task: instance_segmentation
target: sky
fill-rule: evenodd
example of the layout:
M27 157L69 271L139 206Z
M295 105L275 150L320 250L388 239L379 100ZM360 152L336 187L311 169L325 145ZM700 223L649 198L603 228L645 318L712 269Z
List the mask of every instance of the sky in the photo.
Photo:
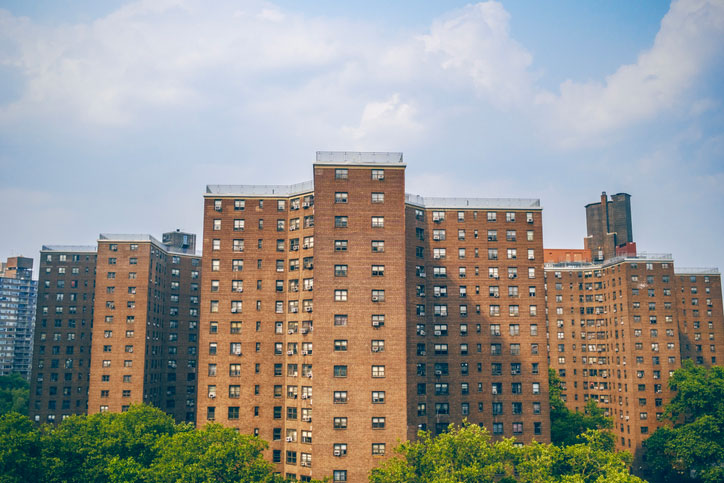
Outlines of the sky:
M406 191L427 196L503 197L540 198L544 215L544 247L582 248L586 230L584 204L598 201L602 192L632 194L633 234L640 251L674 254L677 267L724 267L724 0L558 2L366 1L234 1L160 0L138 1L0 0L0 259L18 255L37 257L42 244L95 244L99 233L149 233L156 236L176 228L201 234L203 193L207 184L287 184L310 180L316 151L402 151L407 165Z

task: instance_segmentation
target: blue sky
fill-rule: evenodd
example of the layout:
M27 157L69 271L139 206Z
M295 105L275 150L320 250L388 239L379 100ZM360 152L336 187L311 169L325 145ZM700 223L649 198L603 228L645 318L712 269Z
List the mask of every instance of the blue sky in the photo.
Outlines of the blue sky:
M724 113L724 3L720 1L497 2L417 1L386 2L173 0L84 2L50 1L0 1L0 217L0 258L20 254L36 256L42 244L93 244L100 232L152 233L179 228L200 233L204 185L219 183L292 183L310 179L315 150L403 151L407 162L407 191L429 196L539 197L544 207L544 244L549 247L581 247L585 231L584 204L598 200L601 191L631 193L635 238L641 251L674 253L678 266L724 266Z

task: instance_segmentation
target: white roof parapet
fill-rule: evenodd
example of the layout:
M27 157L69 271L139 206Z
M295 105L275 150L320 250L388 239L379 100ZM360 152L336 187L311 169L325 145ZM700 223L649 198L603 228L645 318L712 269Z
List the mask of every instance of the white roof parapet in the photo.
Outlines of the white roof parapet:
M313 181L308 181L289 185L207 185L205 197L222 196L232 196L236 195L240 196L283 197L287 197L304 194L314 191L314 185Z
M673 272L677 275L719 275L720 273L719 269L715 267L685 267L679 268L675 267Z
M639 252L635 255L622 255L608 259L603 262L603 266L610 266L625 261L632 261L647 260L656 261L673 262L673 257L671 253L655 253Z
M399 166L406 166L403 162L403 153L399 152L355 152L333 151L316 151L316 164L343 165L376 165Z
M91 252L95 253L97 250L97 246L71 245L42 245L41 252L47 251L70 252L78 252L87 253Z
M541 208L539 199L513 198L455 198L433 197L424 197L408 193L405 196L405 203L426 208L444 208L454 209L458 208L473 209L533 209L537 210Z
M170 253L202 257L202 252L193 251L186 249L172 247L158 240L154 237L148 234L113 234L103 233L99 235L99 241L103 240L108 241L137 242L149 242L164 250L169 253Z

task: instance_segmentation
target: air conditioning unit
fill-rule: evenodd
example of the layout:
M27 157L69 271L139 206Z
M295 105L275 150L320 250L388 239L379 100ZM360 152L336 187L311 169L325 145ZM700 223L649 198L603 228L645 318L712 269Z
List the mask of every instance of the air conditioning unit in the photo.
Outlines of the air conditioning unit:
M433 240L438 241L440 240L440 236L438 235L434 235L433 238Z
M295 245L293 246L291 246L290 249L292 251L298 251L299 249L299 247Z
M310 329L304 328L302 328L301 331L302 334L307 334L309 330Z
M378 327L380 326L380 322L378 321L372 321L372 326L374 327Z
M294 355L294 352L292 350L288 350L290 351L287 351L287 355L290 356Z
M434 330L434 335L437 336L441 336L442 332L440 330L436 330L435 332Z
M631 418L628 416L629 415L625 416L625 420L627 420L627 421Z
M306 209L310 207L310 203L309 202L305 202L301 205L304 206L302 207Z
M311 307L306 307L306 312L310 312L310 314L313 310L313 308Z
M311 372L307 374L306 377L311 378L312 378L312 374Z
M437 254L435 254L434 253L433 258L437 260L441 258L441 255Z
M419 355L422 356L426 356L426 351L420 351Z
M288 335L289 333L290 335L294 333L294 330L293 329L289 329L288 331Z
M528 224L533 224L534 222L534 220L532 219L530 219L528 220L527 221Z
M298 292L299 290L299 288L297 287L293 287L291 290L291 292Z
M442 375L442 371L440 370L436 370L435 373L436 376L440 376Z
M307 416L303 416L302 419L303 422L310 422L312 421L311 417Z
M419 333L420 336L425 336L426 332L424 330L420 330Z
M495 294L494 297L495 298L500 298L500 295L499 294Z
M385 179L383 174L382 176L378 176L378 178L376 178L380 181L383 181Z
M308 351L304 350L301 351L302 356L304 356L308 355Z
M509 274L509 278L512 279L518 278L517 277L517 275L515 274Z
M372 302L378 302L378 297L372 297Z
M289 442L293 442L293 438L291 436L287 436L289 437L286 437L286 441Z
M372 352L379 352L379 347L377 346L373 346L371 349Z
M424 272L420 272L419 277L424 278L426 277L426 273L423 271Z
M308 395L306 394L302 394L302 397L300 398L304 399L308 399Z
M334 450L333 454L335 455L333 456L340 457L341 455L341 451L339 450Z
M291 313L298 313L298 308L294 307L291 309Z
M208 397L213 399L214 397L215 399L216 395L215 393L210 393L209 392Z

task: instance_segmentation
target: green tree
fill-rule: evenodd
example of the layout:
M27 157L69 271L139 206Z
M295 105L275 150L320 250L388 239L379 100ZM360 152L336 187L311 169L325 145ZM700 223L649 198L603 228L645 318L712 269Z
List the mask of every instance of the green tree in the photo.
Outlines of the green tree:
M0 376L0 415L11 412L15 412L26 415L28 414L29 386L27 380L17 373L15 373L5 376Z
M266 482L283 481L273 475L273 466L263 458L263 451L268 447L265 442L253 436L241 434L231 428L225 428L218 424L210 424L201 429L193 431L184 431L160 438L158 442L158 457L150 467L148 481L155 483L206 483L229 482Z
M611 418L605 416L605 411L597 405L595 401L591 399L586 403L584 412L570 411L561 397L562 391L562 382L553 369L549 369L549 393L551 428L551 441L558 445L572 445L581 442L580 436L589 430L607 430L613 428L613 422ZM613 449L615 442L611 433L607 432L610 442L607 449Z
M631 459L629 453L619 453L608 450L610 438L602 431L590 430L582 435L582 442L562 447L549 444L533 443L522 446L516 445L513 438L493 442L488 431L475 425L465 424L461 427L449 426L448 431L433 438L428 432L420 432L418 441L402 443L395 451L397 455L371 471L370 483L478 483L493 482L550 483L559 482L574 483L605 482L638 483L644 481L629 474L628 469Z
M0 483L25 483L42 481L43 469L43 450L42 435L34 423L28 417L18 413L8 413L0 416Z
M724 367L716 366L709 368L698 366L688 360L669 378L669 387L677 393L665 408L664 417L669 421L668 425L660 428L644 442L646 452L644 460L647 472L651 474L652 478L663 482L686 481L698 481L710 483L724 481Z
M133 406L125 413L104 413L87 416L75 416L65 419L56 428L46 427L44 443L47 454L46 461L48 482L94 482L123 481L127 482L144 481L145 475L144 469L149 468L156 459L161 449L158 444L160 438L182 432L192 431L193 427L183 424L177 425L171 417L158 409L148 406Z

